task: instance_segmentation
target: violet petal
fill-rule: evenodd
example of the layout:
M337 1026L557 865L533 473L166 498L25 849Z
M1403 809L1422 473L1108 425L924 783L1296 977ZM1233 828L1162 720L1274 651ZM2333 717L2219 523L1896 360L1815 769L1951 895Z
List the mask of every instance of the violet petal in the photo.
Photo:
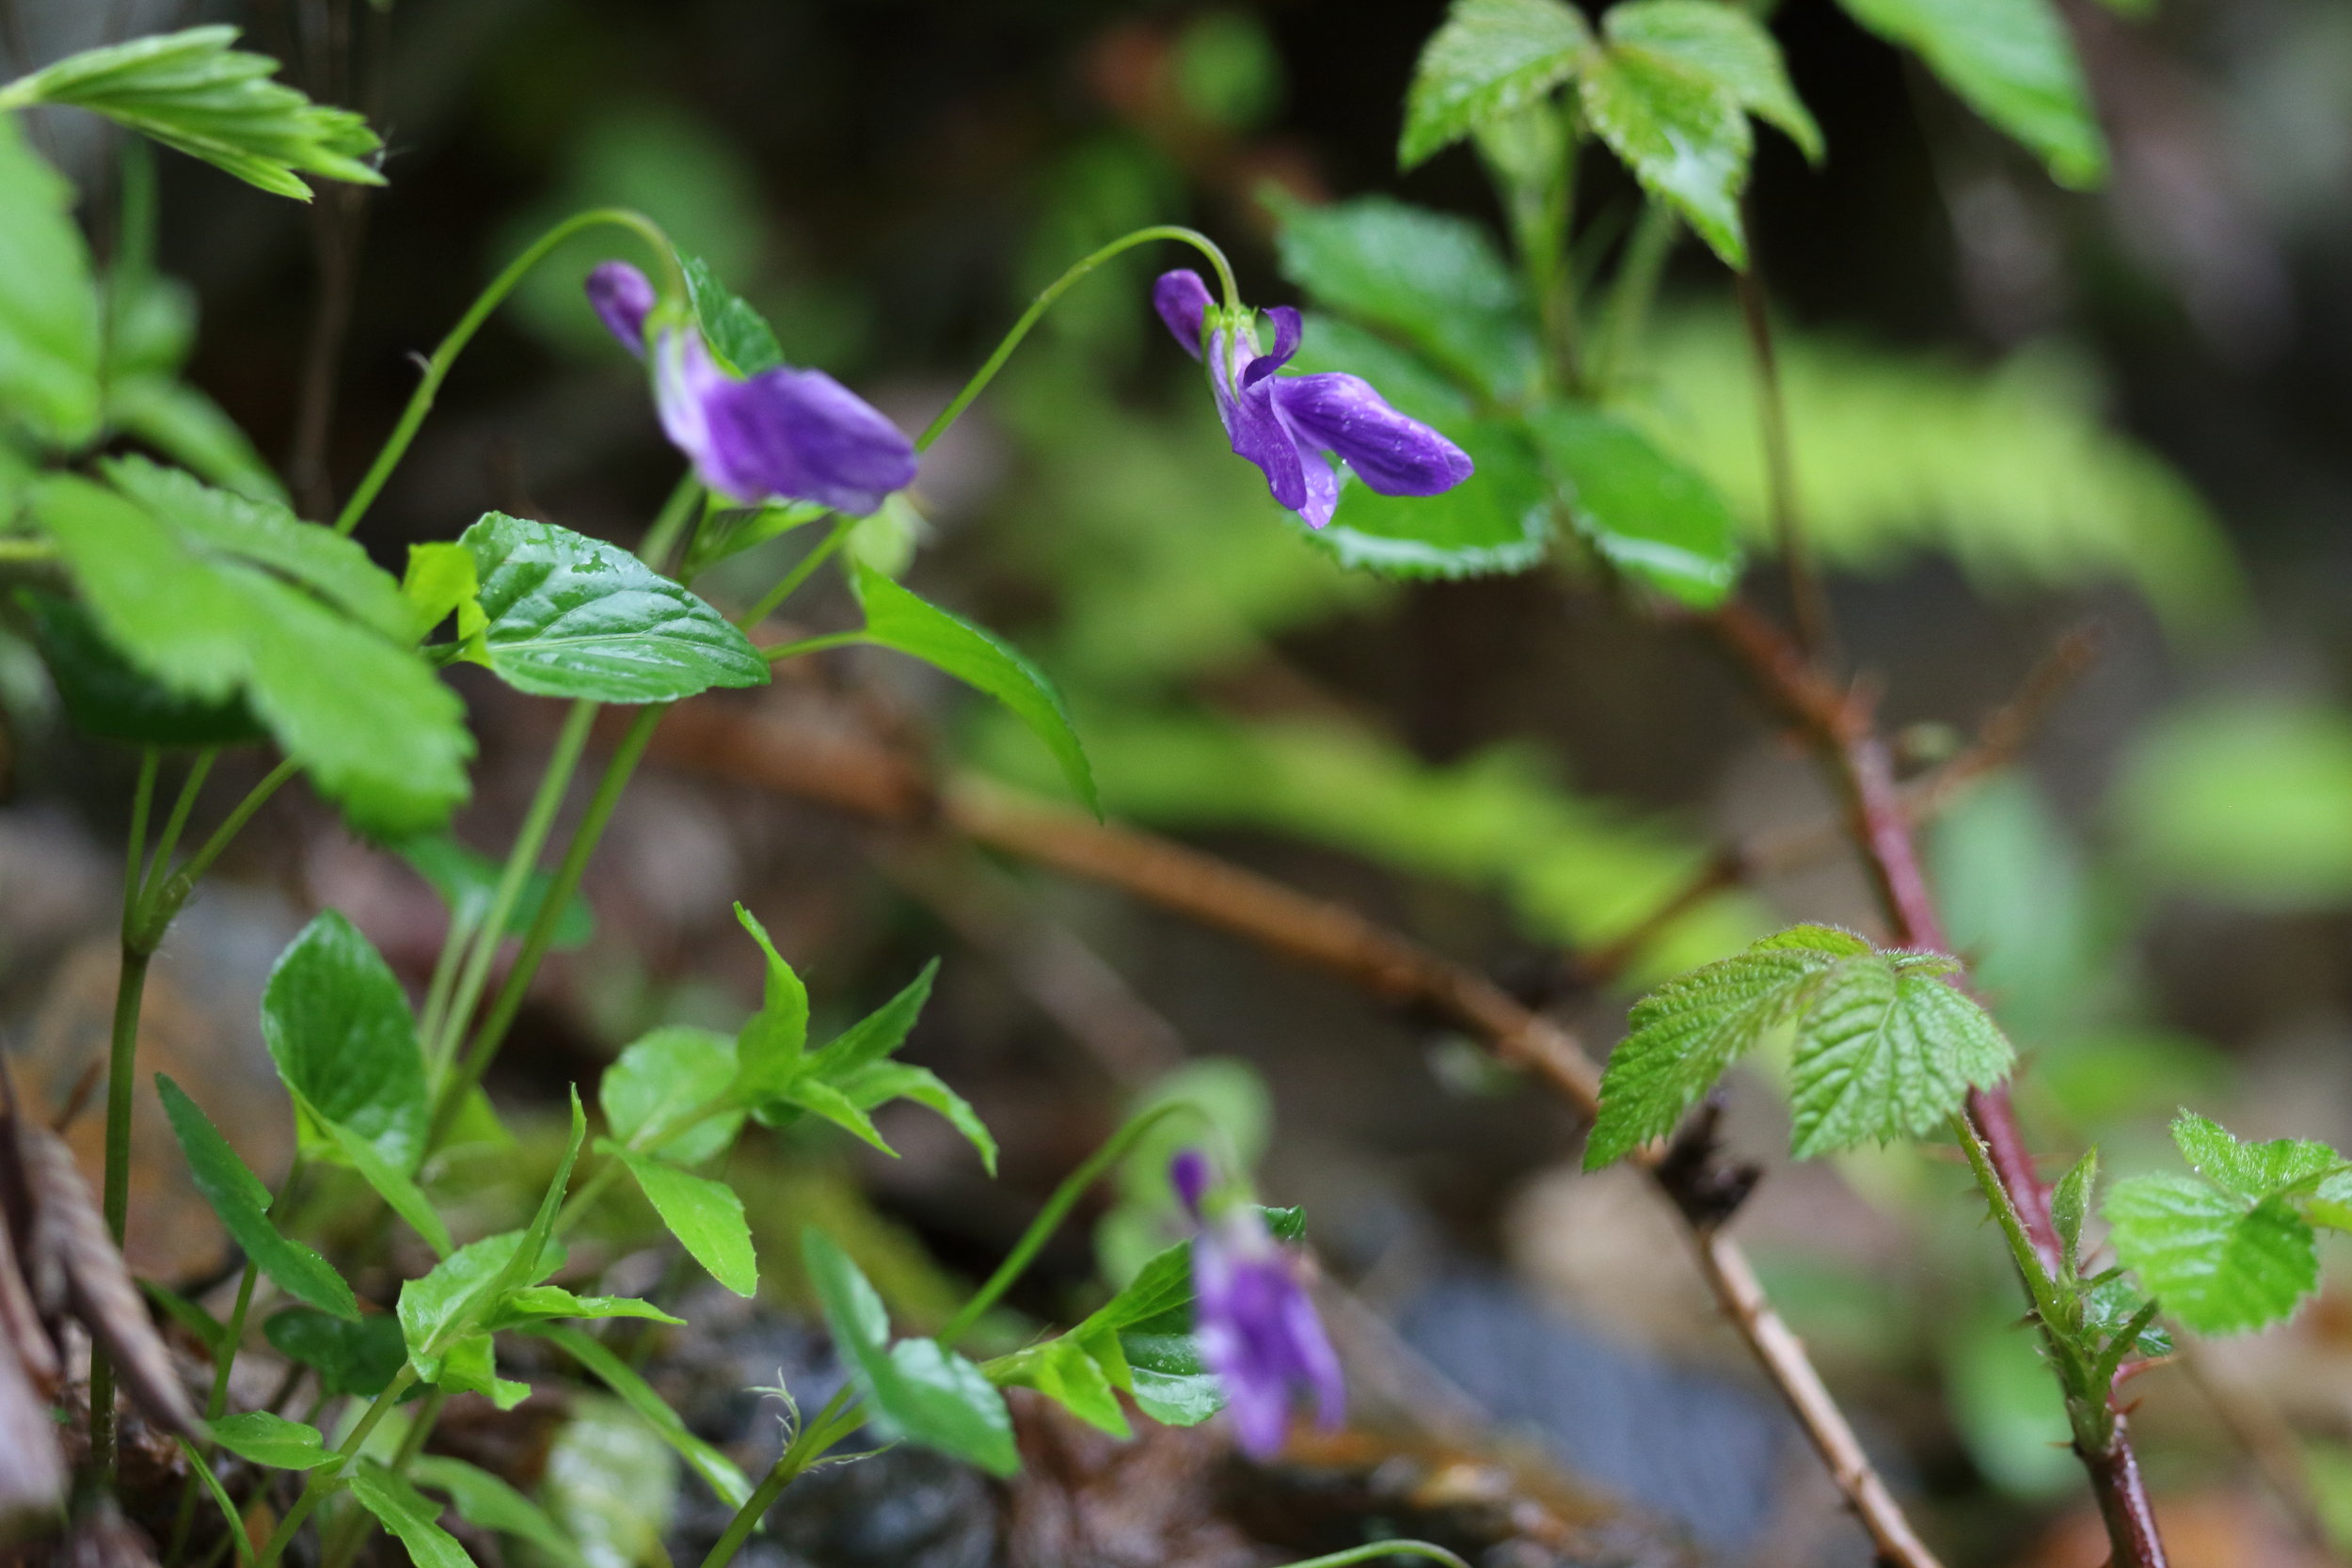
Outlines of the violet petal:
M644 327L658 299L654 287L643 272L625 261L610 261L598 264L588 274L585 288L591 306L604 325L631 354L643 359L644 354Z
M1384 495L1424 496L1445 492L1472 474L1473 463L1456 444L1427 425L1397 412L1362 378L1341 372L1281 378L1271 385L1272 398L1287 428L1311 449L1337 452L1374 490Z
M1200 358L1203 326L1214 297L1198 273L1188 269L1178 269L1164 274L1153 282L1152 296L1153 307L1178 342L1196 359Z

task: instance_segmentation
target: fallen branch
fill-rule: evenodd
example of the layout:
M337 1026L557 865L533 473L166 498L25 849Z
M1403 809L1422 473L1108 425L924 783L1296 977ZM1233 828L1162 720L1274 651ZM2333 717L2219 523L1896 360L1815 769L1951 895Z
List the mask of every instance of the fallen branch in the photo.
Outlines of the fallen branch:
M1146 832L1104 824L978 780L963 779L938 790L901 759L843 733L707 703L681 705L662 732L655 754L673 765L840 808L889 826L945 829L986 847L1108 886L1339 977L1388 1005L1437 1019L1479 1037L1502 1060L1526 1069L1588 1120L1597 1110L1600 1069L1571 1034L1467 966L1452 961L1339 904L1311 897L1259 874ZM1704 1278L1823 1461L1883 1561L1904 1568L1939 1568L1869 1460L1796 1334L1774 1310L1741 1249L1710 1219L1694 1218L1658 1168L1668 1151L1656 1148L1637 1156L1690 1236Z

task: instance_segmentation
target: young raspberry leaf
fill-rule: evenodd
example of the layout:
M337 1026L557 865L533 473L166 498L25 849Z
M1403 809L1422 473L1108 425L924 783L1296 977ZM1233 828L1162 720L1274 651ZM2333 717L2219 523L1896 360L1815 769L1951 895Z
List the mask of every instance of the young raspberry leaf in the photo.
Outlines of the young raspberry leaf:
M1668 58L1711 80L1743 108L1786 133L1814 164L1821 161L1823 147L1820 131L1790 84L1778 44L1752 12L1708 0L1630 0L1609 8L1603 27L1612 44L1638 47Z
M2269 1196L2346 1164L2329 1146L2311 1140L2280 1139L2260 1143L2243 1142L2208 1118L2183 1109L2170 1127L2172 1137L2184 1159L2204 1178L2230 1191L2254 1199Z
M1633 426L1594 407L1557 404L1535 410L1527 422L1549 467L1562 483L1569 515L1579 533L1617 568L1692 609L1708 610L1722 602L1737 577L1740 557L1734 518L1723 498L1702 475L1661 451ZM1739 15L1710 3L1706 9Z
M2071 1270L2077 1264L2083 1224L2091 1208L2096 1183L2098 1151L2094 1145L2063 1175L2051 1193L2051 1219L2063 1247L2062 1261Z
M1406 100L1398 156L1400 170L1407 171L1483 125L1534 105L1571 76L1580 54L1592 46L1591 31L1581 12L1560 0L1455 0L1445 22L1423 47Z
M1958 1108L1972 1087L1989 1087L2005 1076L2015 1055L2010 1042L1981 1007L1940 978L1933 966L1902 965L1890 955L1841 962L1808 996L1799 1027L1791 1078L1794 1153L1801 1159L1869 1141L1886 1142L1931 1133Z
M2200 1334L2227 1335L2254 1330L2284 1320L2318 1284L2318 1268L2314 1232L2287 1201L2277 1196L2254 1198L2195 1177L2161 1173L2127 1179L2112 1188L2105 1208L2116 1253L2173 1318Z

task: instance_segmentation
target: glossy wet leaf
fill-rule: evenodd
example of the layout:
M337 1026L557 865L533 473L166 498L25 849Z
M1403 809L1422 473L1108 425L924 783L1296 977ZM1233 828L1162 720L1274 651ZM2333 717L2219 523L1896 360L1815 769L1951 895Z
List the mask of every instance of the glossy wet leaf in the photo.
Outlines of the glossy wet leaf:
M314 1427L262 1411L228 1416L207 1423L213 1438L231 1452L253 1463L279 1469L306 1471L329 1462L334 1456Z
M885 1437L905 1437L1006 1477L1019 1469L1009 1414L1001 1395L973 1362L930 1339L890 1341L887 1316L881 1299L852 1260L821 1232L810 1227L803 1233L803 1257L836 1345L868 1402L871 1425Z
M32 150L21 117L0 114L0 402L44 444L61 448L75 447L96 433L101 414L99 304L87 246L72 214L72 185Z
M290 1307L273 1314L262 1326L265 1339L281 1354L314 1370L322 1392L373 1397L388 1386L406 1358L400 1321L393 1315L373 1313L350 1322L310 1307Z
M1619 569L1692 609L1708 610L1723 601L1737 578L1740 559L1734 518L1721 496L1702 476L1661 451L1635 428L1595 408L1555 404L1536 411L1528 421L1544 460L1556 477L1575 526L1595 550Z
M380 141L358 113L313 103L295 89L272 80L278 68L275 59L230 48L238 29L225 24L194 27L77 53L0 88L0 103L11 107L31 103L65 104L91 110L277 195L308 201L311 193L300 172L358 183L381 184L383 179L366 160L380 150Z
M1524 428L1515 420L1447 420L1438 426L1470 454L1476 467L1468 480L1431 498L1382 496L1350 475L1345 479L1332 521L1321 530L1299 529L1305 536L1345 566L1400 578L1458 578L1526 571L1542 562L1550 542L1549 494L1542 468Z
M1560 0L1455 0L1443 24L1423 47L1406 100L1397 162L1407 171L1480 126L1540 103L1571 75L1581 53L1591 46L1591 31L1581 11Z
M620 704L672 702L710 689L765 685L769 667L746 638L705 601L615 546L559 527L489 512L468 530L460 541L476 559L485 663L508 684L532 694Z
M853 584L866 619L865 640L916 657L996 699L1020 718L1054 755L1073 789L1098 816L1101 807L1091 771L1060 691L1045 674L1009 644L982 628L932 605L862 563L853 567Z
M1650 194L1669 203L1727 264L1737 269L1746 266L1746 247L1739 206L1754 141L1749 122L1738 101L1705 75L1669 56L1642 48L1614 46L1589 56L1581 72L1581 105L1596 132Z
M757 1279L756 1258L741 1198L723 1182L695 1175L657 1158L616 1149L660 1219L688 1253L725 1288L746 1299L755 1294Z
M187 1159L197 1187L246 1257L291 1296L341 1318L358 1320L359 1309L349 1287L326 1259L310 1248L283 1235L267 1214L273 1197L265 1184L252 1173L201 1109L167 1076L157 1074L156 1085L166 1114Z
M1603 27L1612 44L1639 48L1665 57L1707 78L1746 110L1782 130L1817 164L1824 154L1820 131L1789 82L1779 46L1753 12L1713 0L1629 0L1607 10Z
M423 1155L430 1117L422 1056L404 987L372 942L342 912L328 909L313 918L280 956L263 990L262 1034L281 1079L318 1117L336 1123L368 1143L386 1164L405 1174L414 1171ZM304 1145L310 1155L339 1158L341 1150L316 1127L305 1127Z
M2060 183L2079 187L2094 185L2106 176L2106 153L2065 23L2053 0L1839 0L1853 19L1890 41L1915 51L1935 74L1988 120L2035 151Z

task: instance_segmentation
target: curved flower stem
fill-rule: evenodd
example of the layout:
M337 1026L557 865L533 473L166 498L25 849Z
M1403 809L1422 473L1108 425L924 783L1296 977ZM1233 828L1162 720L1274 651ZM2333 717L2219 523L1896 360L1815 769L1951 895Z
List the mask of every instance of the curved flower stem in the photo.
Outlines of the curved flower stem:
M1056 1189L1003 1263L935 1337L941 1344L952 1348L1015 1282L1086 1192L1139 1140L1144 1132L1169 1116L1183 1111L1202 1116L1199 1106L1188 1101L1176 1101L1139 1112L1125 1123Z
M820 635L760 649L763 657L772 666L798 657L841 647L859 645L867 641L867 634L863 630Z
M663 562L674 550L681 531L704 515L697 504L706 495L697 474L691 468L683 474L653 521L638 549L638 557L656 571L664 571Z
M175 872L157 865L151 874L151 885L141 912L139 939L151 954L201 877L264 803L299 770L299 764L290 758L281 761L255 785L189 859Z
M815 572L819 566L845 544L860 519L844 516L837 521L826 537L799 561L753 608L737 619L738 626L748 631L783 605ZM770 655L771 663L780 656Z
M1395 1540L1375 1543L1291 1564L1286 1568L1345 1568L1352 1564L1375 1561L1396 1556L1417 1557L1456 1568L1469 1568L1469 1564L1457 1555L1433 1544L1417 1540Z
M523 891L546 844L584 751L600 707L596 702L576 701L551 750L540 784L515 839L490 905L472 936L472 944L441 1022L441 1037L431 1042L427 1067L437 1080L446 1073L450 1060L487 983L489 974Z
M349 535L359 522L412 441L455 360L490 314L530 271L572 235L596 227L616 227L637 234L651 248L668 279L672 297L685 297L684 271L665 233L648 216L624 208L598 208L575 214L553 227L522 252L486 286L432 355L407 406L370 468L339 515L334 525L337 533Z
M160 835L146 876L140 882L140 898L148 896L150 884L168 867L198 795L218 754L218 748L206 748L193 762Z
M1128 233L1079 261L1041 292L965 387L914 443L918 452L926 450L943 435L994 377L1023 340L1066 291L1103 263L1130 249L1153 241L1173 241L1193 245L1210 261L1218 275L1227 309L1237 312L1241 308L1238 286L1228 260L1215 243L1195 230L1179 226L1152 226Z
M845 1385L818 1415L802 1428L743 1504L738 1510L702 1563L700 1568L725 1568L785 1489L853 1428L854 1386Z

